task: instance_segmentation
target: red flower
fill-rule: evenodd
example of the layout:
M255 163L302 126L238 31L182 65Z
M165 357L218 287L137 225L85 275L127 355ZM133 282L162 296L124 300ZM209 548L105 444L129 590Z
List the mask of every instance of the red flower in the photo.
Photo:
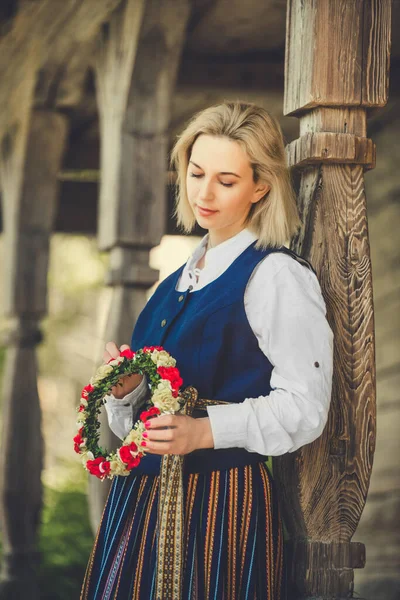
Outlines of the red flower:
M150 411L143 411L140 416L140 418L142 422L146 422L148 420L149 412Z
M84 441L81 435L82 431L83 431L83 427L82 426L79 430L77 435L73 438L74 444L74 451L79 454L80 452L81 454L80 443L81 445Z
M79 408L78 412L83 412L85 409L84 405L80 405Z
M104 457L99 457L95 459L87 461L86 466L90 473L94 475L100 479L104 479L110 471L110 462L106 461Z
M122 356L130 360L134 358L136 353L134 352L130 349L123 350L125 351L120 352L120 356Z
M139 455L135 456L131 453L137 452L137 445L133 442L128 445L123 445L119 450L119 454L121 461L125 463L128 470L129 470L135 467L140 463L140 459Z
M143 411L140 416L141 421L145 423L150 417L155 417L153 416L158 415L161 413L160 409L154 406L147 411Z
M182 377L181 379L179 371L176 367L158 367L157 371L159 375L160 375L162 379L170 381L173 392L173 396L177 398L179 390L183 383Z
M144 348L143 346L143 351L146 352L153 352L155 350L159 351L163 351L165 349L161 346L145 346Z
M155 406L153 406L147 411L149 416L159 415L161 412L159 408Z
M94 388L93 386L89 384L83 388L82 393L81 392L82 397L87 398L90 393L94 390Z

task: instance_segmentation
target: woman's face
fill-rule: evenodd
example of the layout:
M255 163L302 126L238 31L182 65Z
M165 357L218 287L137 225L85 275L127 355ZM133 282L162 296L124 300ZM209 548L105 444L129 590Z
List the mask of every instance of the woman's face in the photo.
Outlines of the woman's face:
M193 146L187 173L187 192L189 201L198 223L203 228L208 229L215 242L219 243L241 231L245 226L245 221L253 203L257 202L269 191L269 185L260 183L253 183L253 171L246 153L237 142L224 137L219 137L201 134L196 140Z

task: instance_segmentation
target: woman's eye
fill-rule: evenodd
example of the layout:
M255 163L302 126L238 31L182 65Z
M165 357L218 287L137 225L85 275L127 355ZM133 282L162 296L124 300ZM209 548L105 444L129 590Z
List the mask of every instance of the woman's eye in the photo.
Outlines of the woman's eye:
M191 177L198 178L203 177L203 174L198 174L191 172L189 172L189 176ZM225 183L221 181L219 182L222 186L227 187L231 187L235 184L231 183Z

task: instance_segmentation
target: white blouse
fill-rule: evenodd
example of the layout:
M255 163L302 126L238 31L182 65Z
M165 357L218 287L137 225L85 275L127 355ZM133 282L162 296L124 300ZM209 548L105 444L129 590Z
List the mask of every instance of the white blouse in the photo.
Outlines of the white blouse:
M249 451L272 456L294 451L303 445L312 442L322 433L327 419L331 395L333 363L333 333L326 319L326 308L317 277L309 268L284 253L272 253L264 258L253 271L246 288L244 299L246 315L261 350L273 365L270 383L272 389L269 395L243 399L241 403L212 406L207 408L213 435L215 448L242 447ZM207 249L208 233L202 240L187 261L176 289L183 292L191 285L196 292L219 277L257 237L246 228L235 236L207 251L203 269L197 269L196 265ZM110 427L119 438L124 438L132 427L137 411L147 392L147 382L145 377L138 388L120 400L108 395L105 405Z

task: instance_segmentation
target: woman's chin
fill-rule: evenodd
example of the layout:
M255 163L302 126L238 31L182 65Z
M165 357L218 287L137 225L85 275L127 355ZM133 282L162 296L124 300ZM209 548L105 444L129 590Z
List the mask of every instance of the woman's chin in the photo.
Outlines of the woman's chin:
M213 228L216 226L217 222L215 218L215 215L206 217L202 216L197 213L196 216L196 220L200 227L207 229Z

